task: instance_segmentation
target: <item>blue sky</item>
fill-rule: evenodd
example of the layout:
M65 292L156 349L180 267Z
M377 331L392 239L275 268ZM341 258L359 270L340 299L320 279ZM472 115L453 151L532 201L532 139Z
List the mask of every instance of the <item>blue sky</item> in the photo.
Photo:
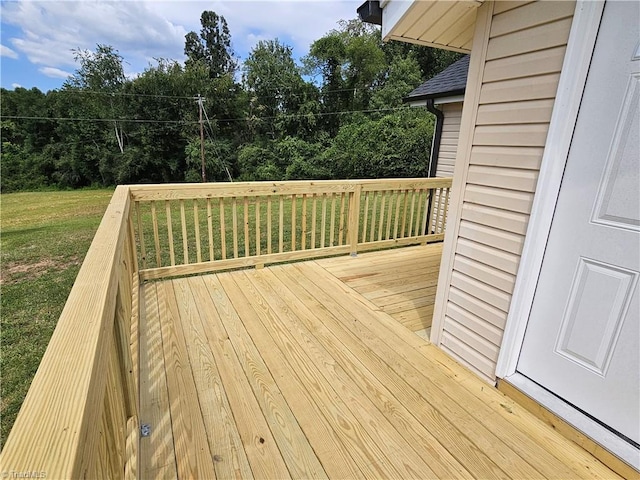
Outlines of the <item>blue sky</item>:
M77 66L73 59L72 49L95 49L96 44L112 45L124 58L125 74L132 76L140 73L156 58L168 58L183 61L184 34L200 29L199 17L203 10L213 10L227 19L232 37L232 44L237 56L244 60L258 40L276 38L293 47L295 58L305 56L312 41L338 26L338 20L355 18L361 0L285 0L177 1L133 0L108 1L100 0L68 1L60 0L38 1L16 1L0 0L0 82L2 87L12 89L21 86L25 88L36 87L44 91L61 87L65 79Z

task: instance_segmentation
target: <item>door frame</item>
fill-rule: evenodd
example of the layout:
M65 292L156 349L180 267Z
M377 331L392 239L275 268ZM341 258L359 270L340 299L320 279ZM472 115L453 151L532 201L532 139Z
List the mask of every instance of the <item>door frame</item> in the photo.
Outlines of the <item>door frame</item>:
M508 382L597 442L628 463L638 468L638 450L589 417L517 372L517 364L520 356L547 245L564 172L581 103L603 13L605 1L578 0L571 28L552 115L522 254L496 368L496 376Z

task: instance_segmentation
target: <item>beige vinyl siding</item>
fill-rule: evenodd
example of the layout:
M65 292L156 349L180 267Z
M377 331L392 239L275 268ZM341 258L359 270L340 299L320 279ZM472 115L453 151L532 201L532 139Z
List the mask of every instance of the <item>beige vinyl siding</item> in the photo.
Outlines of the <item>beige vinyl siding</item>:
M436 177L452 177L457 150L460 131L460 126L462 111L462 102L457 102L453 103L448 103L437 106L444 114L443 128L437 167L436 172Z
M463 129L462 135L469 135L466 151L461 153L457 161L463 163L455 172L464 175L455 224L447 232L453 232L448 258L443 258L443 263L449 267L448 284L444 286L443 304L435 311L440 313L442 330L437 338L442 348L490 382L495 382L495 368L522 250L527 226L575 5L567 1L547 2L498 2L480 8L493 8L488 38L483 38L486 46L486 58L474 91L479 91L471 130ZM484 48L474 44L472 56Z
M452 177L457 153L463 104L462 102L454 102L450 103L445 103L437 106L443 113L444 117L442 134L436 170L436 177ZM440 202L440 193L436 193L436 203L441 206L439 214L435 215L432 224L432 231L443 231L446 225L442 225L442 221L446 218L445 209L448 209L449 199L447 191L447 198L445 202Z

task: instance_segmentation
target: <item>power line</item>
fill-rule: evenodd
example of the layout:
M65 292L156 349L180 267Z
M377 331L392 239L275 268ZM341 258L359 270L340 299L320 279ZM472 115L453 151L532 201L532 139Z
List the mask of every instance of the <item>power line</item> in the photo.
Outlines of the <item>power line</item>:
M194 96L180 96L176 95L156 94L133 93L119 92L107 92L97 91L82 89L74 90L76 89L69 89L67 90L58 90L59 93L69 93L86 94L101 95L113 97L119 96L128 97L156 98L181 99L192 100Z
M257 117L242 117L215 119L219 123L224 123L246 121L264 120L284 118L306 117L310 115L318 117L325 116L349 114L362 113L372 113L387 112L403 110L407 110L411 107L405 106L395 107L377 109L349 110L334 112L317 112L299 113ZM91 118L69 117L53 117L31 116L12 116L8 115L0 118L5 119L39 120L48 121L86 121L115 122L150 123L191 125L198 124L198 121L178 120L128 119L130 118Z
M237 121L260 120L264 120L284 118L288 118L305 117L310 115L317 116L325 116L349 114L360 113L369 113L386 112L402 110L407 110L411 107L405 106L393 107L381 109L348 110L335 112L319 112L315 113L311 112L306 113L284 114L272 116L254 117L245 117L220 119L215 120L219 123Z
M81 89L62 89L55 92L62 93L100 95L112 97L129 97L152 98L178 99L187 100L192 100L194 96L173 95L161 94L130 93L122 92L109 92ZM349 88L326 90L324 91L320 88L316 87L319 94L337 93L344 92L352 92L357 90L361 90L364 88ZM292 90L297 87L290 86L274 87L266 90L270 92L276 92L280 90ZM302 97L307 95L306 93L288 93L287 96ZM268 95L258 95L257 98L272 98ZM252 91L248 91L248 93L252 93Z
M55 121L86 121L109 122L116 122L149 123L174 124L183 124L188 125L197 124L197 121L175 120L164 120L142 119L116 118L92 118L70 117L54 117L32 116L23 116L3 115L0 119L13 119L32 120Z

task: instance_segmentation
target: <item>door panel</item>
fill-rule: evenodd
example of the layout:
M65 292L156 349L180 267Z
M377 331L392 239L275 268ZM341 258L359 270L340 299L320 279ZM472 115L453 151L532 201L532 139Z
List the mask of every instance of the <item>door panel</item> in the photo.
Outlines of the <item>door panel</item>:
M626 317L637 282L638 273L590 259L580 258L577 273L571 289L567 310L560 325L560 331L555 352L604 377L616 347L623 322ZM590 322L591 318L602 319L598 322Z
M640 276L640 61L636 55L640 38L639 24L640 12L639 2L615 2L606 2L577 120L517 370L545 388L635 442L640 444L640 304L638 280Z
M638 209L640 202L640 192L638 188L640 184L640 175L637 158L639 150L640 120L640 75L632 75L629 81L626 94L623 103L623 111L615 130L615 134L607 162L606 172L599 190L593 222L640 231L640 215Z

